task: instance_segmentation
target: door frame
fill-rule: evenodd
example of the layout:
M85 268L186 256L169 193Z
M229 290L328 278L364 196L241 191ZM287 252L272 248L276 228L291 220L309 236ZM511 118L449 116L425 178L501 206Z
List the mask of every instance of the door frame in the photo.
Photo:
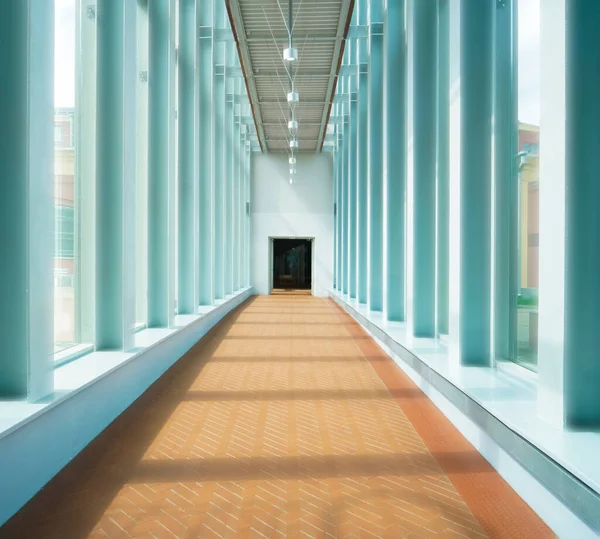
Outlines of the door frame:
M273 283L274 277L273 272L274 250L274 240L304 240L310 242L311 250L311 295L315 296L315 237L303 236L269 236L268 239L269 244L268 247L269 255L268 278L268 294L272 296L273 290Z

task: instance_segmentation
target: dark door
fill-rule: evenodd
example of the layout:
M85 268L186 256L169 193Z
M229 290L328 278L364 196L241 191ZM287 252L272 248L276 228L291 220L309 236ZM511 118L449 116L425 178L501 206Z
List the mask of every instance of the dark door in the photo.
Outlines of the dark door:
M273 239L273 290L299 290L310 291L312 287L312 244L311 240L303 239Z

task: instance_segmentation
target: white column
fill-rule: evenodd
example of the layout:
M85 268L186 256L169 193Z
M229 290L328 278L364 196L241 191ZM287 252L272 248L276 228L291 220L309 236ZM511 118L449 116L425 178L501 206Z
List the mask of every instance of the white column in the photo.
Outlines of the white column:
M544 0L540 3L541 51L540 136L539 229L541 230L539 248L539 267L544 269L539 274L538 383L538 414L554 424L563 424L564 305L565 257L565 63L565 0Z

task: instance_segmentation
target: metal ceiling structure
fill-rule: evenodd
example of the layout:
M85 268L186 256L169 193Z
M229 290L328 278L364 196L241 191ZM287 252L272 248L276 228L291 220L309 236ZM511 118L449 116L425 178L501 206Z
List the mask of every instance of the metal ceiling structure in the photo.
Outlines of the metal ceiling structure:
M237 44L255 121L258 140L263 151L278 152L288 152L290 136L287 125L289 119L289 107L286 97L290 87L290 79L283 60L283 50L288 47L288 0L227 0L227 8ZM295 107L295 118L299 123L298 139L300 152L321 152L327 129L327 125L352 12L354 0L294 0L292 5L293 19L292 28L294 47L298 49L299 58L293 66L294 90L300 94L300 101Z

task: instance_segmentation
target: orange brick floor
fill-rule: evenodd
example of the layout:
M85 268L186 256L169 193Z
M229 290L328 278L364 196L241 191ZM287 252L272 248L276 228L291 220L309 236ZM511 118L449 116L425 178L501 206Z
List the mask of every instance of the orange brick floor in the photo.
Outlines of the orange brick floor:
M368 335L330 300L303 296L268 296L251 299L229 315L81 453L0 530L0 536L12 538L200 538L242 537L260 538L311 537L345 538L458 537L549 537L553 534Z

